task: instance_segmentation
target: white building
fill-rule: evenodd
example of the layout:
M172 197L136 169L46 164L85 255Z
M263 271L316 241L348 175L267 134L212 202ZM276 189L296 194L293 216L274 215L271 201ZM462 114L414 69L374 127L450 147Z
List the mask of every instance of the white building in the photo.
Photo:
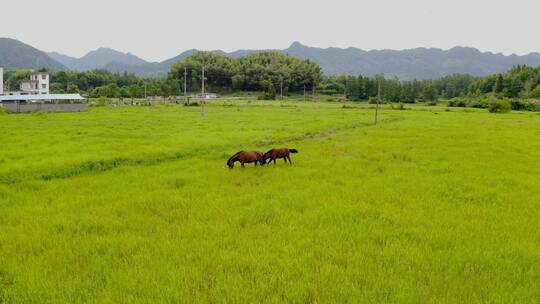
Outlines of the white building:
M202 94L198 94L192 95L192 98L198 99L202 99L203 95L204 97L204 99L214 99L218 98L218 95L215 93L205 93L204 95Z
M4 91L3 74L3 69L4 68L0 67L0 95L28 95L45 94L49 94L49 87L50 77L48 73L44 72L30 73L30 80L22 80L20 86L20 91L8 92Z
M30 81L37 85L37 86L36 90L37 94L49 94L49 74L44 72L37 72L39 73L34 73L30 74ZM21 91L25 91L22 88L23 83L21 83Z
M21 80L20 87L19 91L14 91L6 92L5 96L6 95L44 95L49 94L50 90L49 91L49 86L50 77L48 73L44 72L39 72L35 73L30 73L30 80Z

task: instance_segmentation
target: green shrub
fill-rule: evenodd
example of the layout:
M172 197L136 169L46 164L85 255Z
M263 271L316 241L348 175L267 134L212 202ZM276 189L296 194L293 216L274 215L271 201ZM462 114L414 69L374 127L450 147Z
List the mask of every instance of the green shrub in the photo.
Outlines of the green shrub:
M258 100L275 100L276 98L275 94L269 94L265 93L265 94L258 96Z
M464 99L460 98L456 98L449 100L447 104L450 107L467 107L467 103Z
M403 103L399 103L395 105L393 104L391 104L391 108L394 109L401 110L405 110L405 107Z
M519 100L515 99L510 101L511 103L512 110L525 111L531 111L535 112L540 111L540 103L535 101L533 101Z
M477 99L479 100L474 100L470 101L467 103L467 107L476 108L482 108L484 109L489 107L489 102L485 99Z
M375 97L369 97L368 102L370 104L375 104L377 103L377 99L379 98Z
M518 111L522 110L526 110L529 103L525 101L521 100L514 99L510 101L511 105L511 109L514 110Z
M491 113L505 113L509 112L512 108L510 101L506 98L502 99L490 98L489 103L488 111Z
M5 115L9 113L1 106L0 107L0 115Z
M526 110L536 112L540 112L540 102L536 101L530 101L526 106Z
M535 89L534 89L529 93L529 97L534 98L540 99L540 85L537 85Z

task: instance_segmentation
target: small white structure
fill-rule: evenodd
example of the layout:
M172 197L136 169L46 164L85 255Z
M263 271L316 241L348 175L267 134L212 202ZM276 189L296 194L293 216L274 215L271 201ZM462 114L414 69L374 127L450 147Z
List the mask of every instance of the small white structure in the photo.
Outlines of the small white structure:
M215 93L204 93L204 95L203 94L196 94L192 96L193 98L198 99L202 99L203 97L204 96L204 99L214 99L218 98L218 95Z

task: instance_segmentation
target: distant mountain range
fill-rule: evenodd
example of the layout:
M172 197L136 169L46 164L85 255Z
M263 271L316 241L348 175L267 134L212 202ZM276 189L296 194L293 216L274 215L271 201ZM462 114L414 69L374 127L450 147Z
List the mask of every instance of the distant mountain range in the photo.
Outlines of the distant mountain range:
M517 64L524 64L535 67L540 65L540 53L531 53L524 56L496 54L489 52L482 52L476 49L467 47L457 47L447 50L432 48L420 48L404 50L375 50L367 51L356 48L320 48L305 46L298 42L294 42L289 48L277 51L303 59L309 59L319 64L327 75L344 74L372 76L378 74L384 74L388 77L397 77L402 80L419 79L433 79L448 75L459 73L480 76L507 71ZM126 72L148 77L158 77L166 74L175 63L198 51L193 49L184 52L173 58L160 62L148 62L130 53L123 53L112 49L102 48L92 51L80 58L72 57L54 52L45 53L16 40L5 38L0 38L0 66L15 68L39 68L43 67L52 70L71 70L82 71L98 69L103 69L118 73ZM261 50L240 50L228 53L221 51L217 51L234 58L250 54Z
M112 49L101 48L91 52L79 59L56 53L49 53L48 55L68 67L70 70L83 71L98 69L104 69L112 72L119 73L127 72L146 77L157 77L165 75L171 68L176 63L197 52L197 50L189 50L184 52L177 56L162 62L148 62L129 53L122 53Z
M378 50L366 51L352 47L344 49L336 48L329 48L323 49L304 46L296 41L287 49L282 52L301 58L308 58L318 63L327 74L349 74L356 75L360 74L370 76L383 73L387 77L397 77L404 80L419 79L433 79L453 74L469 74L475 76L483 76L495 73L504 72L519 64L524 64L536 67L540 65L540 53L532 53L524 56L496 54L489 52L482 52L474 48L464 47L455 47L449 50L445 50L434 48L420 48L405 50Z

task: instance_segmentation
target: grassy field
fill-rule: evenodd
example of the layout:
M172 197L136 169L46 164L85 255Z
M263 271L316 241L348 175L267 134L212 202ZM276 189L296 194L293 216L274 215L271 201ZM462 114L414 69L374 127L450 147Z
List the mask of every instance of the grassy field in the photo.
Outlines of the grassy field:
M270 102L215 102L208 105L206 118L200 119L199 108L176 106L129 107L95 107L84 113L0 115L0 303L153 302L251 303L264 302L321 303L540 303L540 115L531 113L490 114L483 110L412 106L402 111L383 108L379 126L372 126L373 110L366 105L323 103L288 102L282 107ZM277 166L227 169L225 162L236 150L293 146L301 152L292 156L293 167L278 161Z

